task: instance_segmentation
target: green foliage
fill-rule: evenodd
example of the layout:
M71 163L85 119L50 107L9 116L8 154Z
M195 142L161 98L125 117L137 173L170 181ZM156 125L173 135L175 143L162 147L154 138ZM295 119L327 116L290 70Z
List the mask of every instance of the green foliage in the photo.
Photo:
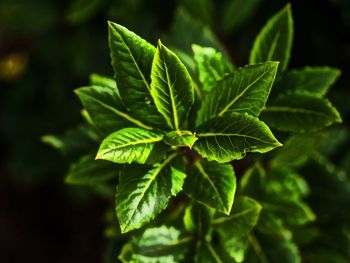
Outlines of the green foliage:
M168 42L177 47L171 50L159 40L156 47L121 25L109 22L109 46L115 79L95 75L91 75L91 85L75 90L84 107L84 115L90 130L95 131L95 148L87 152L70 169L66 182L78 184L116 186L115 207L118 224L122 234L141 228L124 246L118 258L123 262L283 262L298 263L303 259L298 249L300 239L297 232L317 222L318 213L304 200L311 192L301 170L312 160L320 163L323 155L318 155L328 134L325 128L342 121L338 112L325 95L340 73L336 68L316 67L288 71L293 35L292 8L288 5L269 20L258 35L252 48L249 65L236 68L209 28L196 21L183 9L179 9ZM64 150L64 140L45 136L44 141ZM201 15L210 23L212 17L202 9L196 10L188 3L186 8ZM251 1L244 13L249 13L260 1ZM241 1L233 1L229 9L235 9L242 5ZM195 1L202 6L210 6L210 1ZM235 27L238 22L232 21L224 30ZM91 159L97 150L97 162ZM337 170L328 163L327 170ZM181 36L183 41L179 43L178 32L182 32ZM311 263L318 258L310 254Z

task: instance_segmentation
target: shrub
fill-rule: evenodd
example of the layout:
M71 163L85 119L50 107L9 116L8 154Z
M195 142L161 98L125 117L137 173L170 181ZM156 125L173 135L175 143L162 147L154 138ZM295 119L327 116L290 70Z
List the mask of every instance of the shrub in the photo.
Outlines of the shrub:
M316 221L316 215L304 199L309 193L309 187L301 171L311 163L327 163L319 150L329 138L324 128L342 121L339 113L324 96L340 74L339 70L328 67L309 67L292 70L288 68L293 38L293 23L291 8L288 4L268 21L256 38L250 55L249 66L236 67L224 51L192 43L193 56L178 50L171 50L159 40L156 47L121 25L109 22L109 42L114 78L92 74L90 86L79 88L75 91L84 106L82 114L86 121L81 128L63 137L47 136L43 139L64 151L69 149L70 141L78 140L86 149L80 160L72 165L66 178L67 183L90 185L110 199L116 184L115 207L117 220L112 215L107 233L113 237L122 237L130 231L140 229L124 245L118 258L124 262L300 262L303 255L296 244L306 245L317 235L309 223ZM305 254L305 258L314 263L315 254ZM115 229L116 220L121 228Z

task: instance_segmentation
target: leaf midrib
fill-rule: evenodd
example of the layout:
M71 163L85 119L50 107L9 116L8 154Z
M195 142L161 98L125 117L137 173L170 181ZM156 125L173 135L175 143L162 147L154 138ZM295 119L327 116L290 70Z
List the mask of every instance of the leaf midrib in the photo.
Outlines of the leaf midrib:
M134 64L142 79L145 85L149 92L151 92L151 90L150 86L147 81L143 73L139 67L138 64L135 59L131 51L124 38L123 39L123 35L118 32L119 31L115 29L115 30L118 34L125 45Z
M109 110L117 115L122 117L127 120L133 123L142 128L149 130L153 130L153 128L145 124L140 121L135 119L127 114L122 112L111 106L92 96L86 93L84 94L89 97L93 100L98 103L105 108Z
M263 109L263 111L268 112L284 112L299 113L317 115L322 116L326 116L328 115L322 112L317 112L317 111L300 108L295 108L284 106L268 106Z
M141 144L145 144L155 142L161 141L163 138L163 136L159 136L161 137L150 138L137 141L135 141L119 145L113 148L109 151L106 151L104 154L112 152L118 149L123 148L130 146Z
M210 177L206 172L202 165L201 165L199 161L198 160L195 164L195 165L199 171L203 176L206 180L207 179L214 190L219 198L220 202L221 202L221 206L224 208L224 212L227 213L229 212L225 205L225 202L218 189Z
M139 199L136 206L131 215L127 223L126 223L124 228L127 229L135 214L139 205L147 191L156 178L157 176L165 166L169 164L171 160L175 158L178 154L176 151L175 153L171 154L158 168L154 170L149 180L145 186L144 189L138 199Z
M274 145L280 145L260 139L256 137L234 133L199 133L195 135L198 137L216 137L220 136L233 137L239 137L248 138L262 142L267 144Z
M239 94L227 105L225 107L218 115L218 116L222 116L225 112L231 108L233 104L243 96L247 91L249 89L264 77L265 77L266 74L270 73L271 69L272 71L274 67L272 67L266 71L262 74L256 79L251 83Z
M168 68L165 59L164 54L160 53L160 54L162 57L162 59L165 70L167 81L167 85L169 90L171 103L172 107L173 116L174 120L174 125L176 130L180 129L179 128L178 116L177 111L176 104L172 88L173 86L171 82L171 81Z
M244 210L238 213L231 215L233 216L221 217L217 218L212 221L212 224L219 224L235 219L239 218L248 214L252 212L257 209L258 210L256 207L251 207L251 208Z

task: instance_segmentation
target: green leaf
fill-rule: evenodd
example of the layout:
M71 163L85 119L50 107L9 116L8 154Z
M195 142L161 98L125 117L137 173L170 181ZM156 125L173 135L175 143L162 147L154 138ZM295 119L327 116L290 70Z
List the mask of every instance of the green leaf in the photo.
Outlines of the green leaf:
M109 22L109 43L111 59L119 91L123 101L132 114L137 118L151 125L155 126L162 123L162 118L158 112L154 104L150 94L151 88L149 84L153 58L156 50L154 46L148 43L148 42L126 28L113 22Z
M262 216L264 213L268 213L272 216L282 221L284 226L289 227L303 225L310 222L314 221L316 218L315 214L312 211L309 206L300 200L294 199L289 199L283 198L279 199L274 195L266 198L267 201L262 202L263 209ZM275 231L277 229L271 229L268 227L266 227L270 222L265 223L264 220L267 217L262 217L261 223L261 228L267 232ZM269 216L266 220L270 221Z
M168 41L173 46L184 51L185 53L190 54L192 50L191 49L192 44L195 43L204 46L212 47L221 52L226 53L223 47L218 39L209 27L201 22L192 17L184 8L178 8L175 14L174 22L171 27L170 34L168 37Z
M282 263L280 262L289 263L300 263L301 259L299 251L296 245L292 239L292 234L289 230L284 230L277 233L264 234L256 233L256 235L251 235L250 238L251 248L248 253L245 262L254 263Z
M199 79L202 84L205 91L209 92L213 89L217 82L221 79L227 74L233 72L234 68L230 61L225 58L222 53L218 52L213 48L209 47L202 47L193 43L192 48L194 53L194 57L198 70L199 75Z
M249 243L248 237L253 228L255 227L258 221L260 212L262 207L258 202L251 198L243 196L236 199L232 210L230 215L226 217L220 216L214 218L213 222L215 230L218 232L222 240L223 246L227 253L238 262L242 262L244 259L245 253L248 247Z
M199 240L197 243L195 259L194 262L197 263L235 263L235 260L228 255L224 249L223 249L219 246L206 241Z
M231 0L226 2L223 6L223 15L221 19L221 26L222 30L226 33L231 33L236 30L242 25L251 19L257 10L258 6L264 1L258 0Z
M89 154L81 157L77 162L72 164L65 179L65 182L70 184L89 185L96 186L94 185L104 184L116 178L119 170L119 167L109 162L103 161L96 161L93 156L94 155Z
M76 89L75 92L78 96L88 113L94 124L99 130L105 134L108 134L115 131L125 127L140 127L146 129L151 129L153 128L136 119L129 115L129 114L123 105L118 94L118 90L114 87L100 86L90 86Z
M158 110L163 116L167 122L170 128L178 130L183 125L194 102L194 92L191 78L186 68L176 55L162 44L159 39L158 47L153 60L151 75L151 94Z
M164 142L165 142L170 145L180 147L187 147L192 148L193 144L199 139L190 131L180 130L176 131L172 131L165 134L164 138Z
M102 142L100 146L97 154L96 159L100 159L107 160L117 163L130 163L134 162L138 163L143 164L147 162L151 162L156 154L160 160L165 154L162 146L163 134L157 133L142 129L138 128L125 128L111 134L105 138Z
M171 164L171 161L176 157L177 153L173 153L166 160L159 164L156 164L152 167L139 165L134 165L127 168L121 174L119 184L117 187L116 198L116 211L122 233L125 233L131 230L139 228L151 220L163 210L165 209L171 196L175 196L181 190L186 175L176 167Z
M192 198L201 203L216 209L226 214L230 214L231 209L233 204L236 187L236 180L232 166L233 165L227 164L228 165L222 164L222 165L212 162L203 161L196 161L193 166L189 169L187 178L185 182L184 191Z
M185 224L185 229L198 239L206 239L210 237L212 228L211 222L215 212L215 209L209 207L192 201L190 205L186 207L185 213L183 218L184 226Z
M285 142L283 147L276 149L274 158L271 161L271 165L274 167L286 167L284 166L298 167L304 164L315 150L317 150L322 145L326 135L319 133L303 133L301 134L297 134L292 136Z
M92 75L91 73L89 80L90 78L90 85L92 86L96 86L109 87L112 89L117 89L116 81L114 79L104 76L94 73ZM119 90L118 93L119 95Z
M215 116L221 116L229 111L233 111L243 113L247 113L253 116L259 116L260 112L264 106L269 94L277 72L278 62L269 62L260 64L247 66L236 70L232 73L226 76L217 83L212 93L205 98L199 111L197 123L198 124Z
M95 148L97 143L99 139L97 134L89 127L85 125L79 125L78 127L67 130L64 134L60 135L50 135L52 134L42 136L41 139L42 142L47 144L58 150L63 154L68 155L76 155L84 153L91 151Z
M334 68L326 67L306 67L302 69L293 70L287 73L281 80L274 89L278 90L293 91L298 91L296 92L311 94L318 97L323 97L328 91L330 87L337 79L340 75L340 70Z
M272 17L266 24L260 32L257 37L252 48L250 56L250 64L254 64L259 62L272 61L280 61L279 71L283 72L288 66L290 57L293 38L293 21L290 4L288 5Z
M128 263L142 262L143 263L177 263L183 260L188 249L188 244L192 239L189 237L181 237L181 232L173 227L162 226L157 228L150 228L145 231L141 237L134 238L126 244L124 246L118 258L123 262Z
M240 193L251 197L259 198L264 195L265 191L266 178L266 174L264 169L261 165L260 163L255 163L253 166L246 170L243 176L240 181Z
M220 117L214 118L202 124L198 129L196 135L198 139L193 148L197 152L203 157L211 161L213 160L222 163L231 161L235 159L240 159L244 158L247 152L254 152L265 153L281 145L274 136L266 124L258 119L247 114L242 114L233 112Z
M338 123L342 122L339 112L332 105L327 99L323 99L304 94L288 94L279 97L264 109L260 117L270 126L282 131L302 132L319 130L320 129L331 125L338 122Z
M262 166L258 164L247 170L241 180L240 189L241 193L257 199L263 208L259 222L259 229L265 232L275 232L286 226L290 226L301 225L314 220L315 216L309 207L300 199L304 189L300 189L301 185L298 185L300 178L289 170L284 170L277 172L275 171L267 176Z

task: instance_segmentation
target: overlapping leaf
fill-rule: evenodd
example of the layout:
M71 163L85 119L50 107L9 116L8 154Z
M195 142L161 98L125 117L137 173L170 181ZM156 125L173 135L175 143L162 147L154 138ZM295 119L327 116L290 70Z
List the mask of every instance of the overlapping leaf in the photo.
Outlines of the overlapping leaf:
M162 143L163 134L150 131L138 128L125 128L111 134L104 139L99 148L96 159L102 159L111 161L117 163L130 163L134 162L142 164L149 162L155 161L155 158L161 160L164 155L166 149Z
M197 133L198 140L193 147L202 157L206 158L210 161L216 161L220 163L228 162L237 159L241 159L245 156L247 152L254 152L265 153L281 145L274 136L264 122L259 121L258 119L247 114L233 113L229 113L221 117L214 118L204 123L198 128Z
M187 70L183 64L175 54L167 48L159 41L156 53L155 54L152 66L151 79L152 79L151 86L151 94L158 110L163 116L167 122L170 128L178 130L183 125L194 102L194 92L191 78Z
M146 263L177 263L183 260L188 249L188 244L192 239L189 237L181 237L181 232L173 227L162 226L157 228L150 228L145 231L142 236L138 238L134 238L124 246L120 255L119 258L122 262L127 263L141 262Z
M165 142L170 145L180 147L187 147L192 148L193 144L199 139L193 133L189 131L179 130L177 131L171 131L164 135L164 142Z
M109 44L112 64L114 71L117 84L122 99L126 106L135 117L151 125L158 126L162 123L162 119L159 113L157 112L150 94L150 76L153 58L156 50L155 47L134 33L122 26L112 22L109 22Z
M101 130L104 134L108 134L115 131L125 127L140 127L146 129L152 129L151 127L136 119L129 114L126 109L123 105L121 101L116 88L115 87L101 86L91 86L87 87L83 87L75 90L76 93L87 111L93 122L99 130Z
M142 227L146 223L150 221L164 209L165 209L171 196L176 194L182 190L182 186L186 175L177 168L170 163L177 155L176 153L171 155L164 161L151 167L147 166L135 165L126 169L121 174L119 183L117 187L116 200L116 211L119 223L122 233Z
M194 199L199 202L214 208L226 214L230 214L234 198L236 187L236 180L232 166L228 164L219 164L203 160L195 162L188 172L188 176L185 182L184 189L185 192Z
M301 132L318 130L320 129L342 121L338 112L327 99L322 99L314 96L303 94L292 94L294 93L281 96L274 101L263 110L261 117L267 124L279 130L286 131Z
M276 90L281 91L296 91L302 93L311 94L318 97L323 97L328 91L330 87L336 80L340 74L340 70L334 68L326 67L304 67L306 68L293 70L287 73L277 84Z
M227 112L232 111L243 113L247 113L253 116L258 116L260 112L265 104L268 97L277 72L278 62L268 62L259 64L247 66L236 70L232 73L226 76L217 83L212 93L205 98L199 111L198 116L197 125L217 115L221 116Z
M202 240L197 242L196 253L194 262L197 263L236 263L234 259L229 256L223 248L216 244L211 243L207 241Z
M253 199L245 196L242 196L236 200L230 215L226 217L221 216L217 216L213 221L213 227L218 231L224 248L228 254L238 262L242 262L244 259L246 251L249 245L248 237L250 233L256 225L258 221L260 212L262 208L260 204Z
M245 262L254 263L268 262L271 263L278 263L282 262L287 263L301 263L301 257L296 244L293 241L291 232L285 229L277 233L260 234L252 235L250 238L251 245L246 258Z
M103 184L117 178L119 167L109 162L103 161L95 161L94 156L90 154L88 154L81 157L77 162L72 164L69 170L65 180L68 183L72 184L91 185L96 185Z
M203 90L209 92L214 88L217 82L221 79L227 74L233 72L233 66L230 61L225 58L222 53L218 52L213 48L207 47L202 47L198 45L194 44L192 47L194 53L194 57L198 70L199 75L199 79L203 86Z
M266 24L261 31L257 37L252 48L250 56L250 64L254 64L259 62L270 61L280 61L279 71L285 71L288 65L290 57L293 38L293 22L291 10L289 3L288 5L271 18Z

